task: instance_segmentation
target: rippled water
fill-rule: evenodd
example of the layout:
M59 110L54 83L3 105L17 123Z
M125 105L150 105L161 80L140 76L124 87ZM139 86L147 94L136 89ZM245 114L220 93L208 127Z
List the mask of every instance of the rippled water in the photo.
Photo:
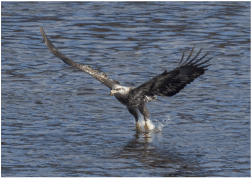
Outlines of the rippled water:
M1 65L1 117L1 160L2 176L168 176L250 176L250 23L250 2L228 2L223 2L109 2L2 2ZM115 98L110 96L108 88L81 71L65 64L50 53L43 42L39 29L41 25L48 36L61 51L78 63L86 64L109 74L109 76L127 86L137 86L165 70L171 70L177 66L184 50L187 56L194 44L197 52L202 46L204 53L209 52L213 58L207 72L175 96L168 98L159 97L156 101L147 104L152 122L157 128L149 133L136 133L133 116Z

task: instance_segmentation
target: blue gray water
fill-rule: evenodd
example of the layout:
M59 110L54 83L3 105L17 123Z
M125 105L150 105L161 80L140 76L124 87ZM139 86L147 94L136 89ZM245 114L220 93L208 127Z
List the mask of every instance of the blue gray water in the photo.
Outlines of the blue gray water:
M223 2L118 2L2 2L1 65L1 170L2 176L155 176L250 176L250 28L250 2L228 2ZM147 104L152 122L158 128L148 133L136 133L134 120L125 107L109 94L108 88L81 71L65 64L50 53L44 43L39 30L41 25L50 39L61 51L76 62L89 65L106 73L112 78L127 86L137 86L165 70L172 70L177 66L183 51L188 55L194 44L196 53L202 47L202 54L209 52L209 57L213 57L212 64L203 76L197 79L178 94L170 98L159 97L156 101Z

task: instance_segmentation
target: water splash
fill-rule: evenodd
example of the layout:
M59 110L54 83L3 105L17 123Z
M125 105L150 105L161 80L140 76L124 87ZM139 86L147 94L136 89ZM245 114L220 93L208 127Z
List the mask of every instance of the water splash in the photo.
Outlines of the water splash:
M148 120L145 124L145 121L143 117L144 116L140 116L138 123L140 127L140 131L142 132L146 132L145 125L146 124L148 128L148 131L153 132L162 132L163 128L167 125L171 123L171 119L169 115L168 115L164 117L166 118L161 121L161 122L156 119L155 117L154 122L154 123L150 120Z
M155 119L155 122L157 122L156 130L162 131L165 126L171 123L171 117L168 115L166 115L165 118L166 119L164 119L160 122L159 120Z

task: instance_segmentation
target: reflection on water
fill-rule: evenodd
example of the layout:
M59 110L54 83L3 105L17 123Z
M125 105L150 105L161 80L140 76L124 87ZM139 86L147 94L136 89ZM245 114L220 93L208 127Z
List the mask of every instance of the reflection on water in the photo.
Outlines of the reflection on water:
M139 167L143 167L143 169L152 170L154 171L149 176L156 176L161 175L166 177L171 176L192 176L195 174L192 172L196 171L200 172L200 168L199 164L196 160L190 159L191 160L186 159L178 153L174 152L170 152L169 150L162 148L160 150L159 145L153 144L153 136L156 137L157 135L154 136L151 132L145 132L144 134L140 134L137 132L132 140L129 141L118 154L119 158L129 159L133 159L142 164L138 166L136 164L136 169ZM204 173L200 174L205 177Z
M250 176L250 39L250 2L156 2L147 2L1 2L1 14L1 145L1 176L17 177L38 176L62 177L107 176L157 176L231 176L235 177ZM204 74L175 96L168 98L160 98L147 104L153 129L147 131L136 132L134 119L123 105L120 105L114 97L109 96L110 90L88 75L63 63L49 52L42 39L39 28L41 25L54 44L65 54L78 63L89 65L105 73L125 86L138 86L155 75L174 69L178 64L183 51L187 56L194 45L197 52L202 46L204 53L209 52L212 64Z

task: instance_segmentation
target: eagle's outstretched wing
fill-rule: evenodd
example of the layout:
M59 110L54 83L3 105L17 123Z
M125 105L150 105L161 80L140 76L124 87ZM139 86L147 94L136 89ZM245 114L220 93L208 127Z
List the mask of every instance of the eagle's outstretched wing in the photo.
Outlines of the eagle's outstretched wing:
M179 92L182 89L188 84L201 75L203 75L206 69L206 67L210 65L211 64L205 65L203 65L207 62L211 60L211 58L206 60L203 60L206 56L208 53L196 60L201 51L201 50L197 53L193 59L189 60L193 52L194 48L194 46L190 54L187 59L183 61L184 56L184 52L183 54L179 64L175 69L169 72L165 71L161 74L154 77L148 81L135 88L133 92L135 96L143 95L152 96L156 94L157 95L165 97L166 96L172 96Z
M42 27L40 27L40 30L43 37L46 45L52 54L59 58L64 62L69 65L77 68L80 69L85 72L92 76L111 89L115 84L119 84L119 82L111 79L108 79L107 74L103 73L99 73L99 71L92 68L90 66L82 65L76 63L61 53L51 42L47 37Z

